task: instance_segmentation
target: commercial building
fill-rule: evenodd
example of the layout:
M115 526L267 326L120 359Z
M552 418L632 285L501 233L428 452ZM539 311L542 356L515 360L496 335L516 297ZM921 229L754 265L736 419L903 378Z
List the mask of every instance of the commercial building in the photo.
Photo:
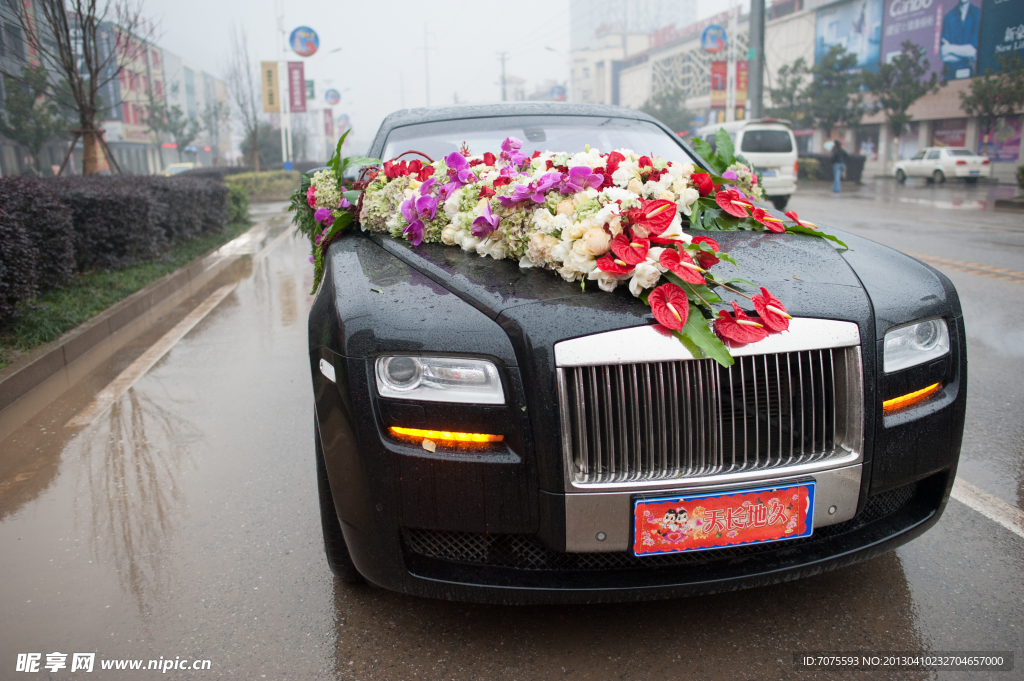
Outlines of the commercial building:
M897 54L906 40L925 48L931 69L944 84L937 93L923 97L908 110L914 120L897 138L885 124L883 114L865 115L857 129L795 130L801 152L822 152L828 139L844 139L847 147L867 156L866 174L888 174L895 160L907 158L923 146L965 146L990 155L996 177L1009 182L1020 159L1021 114L998 119L994 131L984 136L978 120L963 113L959 93L969 90L971 79L996 65L996 55L1017 51L1024 57L1024 0L843 0L783 0L768 7L765 36L765 105L770 106L769 90L780 68L802 58L811 66L838 43L857 56L857 68L871 71ZM663 25L647 34L597 27L583 49L573 49L572 100L616 104L637 108L654 95L679 88L687 106L698 114L694 125L740 119L745 117L749 18L732 9L700 22ZM586 8L573 3L573 26L577 23L575 12Z

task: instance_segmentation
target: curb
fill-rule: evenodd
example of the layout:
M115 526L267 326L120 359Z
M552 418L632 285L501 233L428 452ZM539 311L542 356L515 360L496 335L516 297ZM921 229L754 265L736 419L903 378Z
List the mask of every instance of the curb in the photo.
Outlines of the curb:
M254 246L267 237L269 229L265 223L259 222L243 234L200 259L191 262L151 283L56 339L31 351L0 371L0 442L58 396L111 356L116 351L148 329L169 311L198 292L242 257L255 253Z
M1024 212L1024 197L1016 197L1009 199L997 199L995 202L995 210L1002 212Z

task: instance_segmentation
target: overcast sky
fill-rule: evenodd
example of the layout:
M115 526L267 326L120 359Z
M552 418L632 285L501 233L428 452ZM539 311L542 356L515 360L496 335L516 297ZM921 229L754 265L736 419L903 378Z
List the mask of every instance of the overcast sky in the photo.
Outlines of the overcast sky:
M425 2L394 0L387 2L321 1L284 3L284 26L288 32L301 24L313 28L320 35L320 51L305 60L290 52L287 59L306 62L306 79L315 79L319 102L328 86L342 91L342 103L334 108L334 115L349 114L358 142L368 143L385 114L402 107L422 106L428 102L424 59L424 30L429 31L429 102L433 105L461 102L491 102L500 100L500 52L507 52L506 73L525 79L527 94L549 78L564 83L568 80L569 0L519 0L515 2L432 0ZM283 59L274 0L144 0L144 14L157 24L157 43L220 78L227 67L233 25L246 29L253 61ZM696 19L714 13L723 4L702 0Z

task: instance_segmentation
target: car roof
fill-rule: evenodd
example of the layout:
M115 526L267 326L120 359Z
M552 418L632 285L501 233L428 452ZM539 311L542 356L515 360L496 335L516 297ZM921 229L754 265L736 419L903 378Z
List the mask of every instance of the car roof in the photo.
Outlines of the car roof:
M378 155L383 151L384 141L390 131L396 128L416 124L440 121L482 118L526 116L590 116L620 118L649 121L670 133L673 133L651 116L636 110L618 106L548 102L503 102L492 104L427 107L411 109L403 109L389 114L382 123L370 148L371 155Z

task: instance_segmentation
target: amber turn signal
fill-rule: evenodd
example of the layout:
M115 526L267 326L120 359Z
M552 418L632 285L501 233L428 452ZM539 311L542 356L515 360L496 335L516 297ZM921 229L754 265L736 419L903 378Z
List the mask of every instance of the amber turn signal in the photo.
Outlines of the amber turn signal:
M503 435L425 430L420 429L391 426L390 430L395 435L414 438L423 438L435 441L440 441L466 443L485 443L500 442L504 439Z
M937 383L920 390L901 396L883 402L883 413L889 414L902 409L926 400L936 394L942 387L941 383Z

